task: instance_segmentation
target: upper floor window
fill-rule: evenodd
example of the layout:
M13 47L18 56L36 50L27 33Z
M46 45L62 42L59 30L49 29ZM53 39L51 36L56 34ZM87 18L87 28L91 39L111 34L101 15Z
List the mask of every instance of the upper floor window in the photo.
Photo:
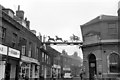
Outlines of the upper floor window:
M112 73L120 73L120 55L119 55L116 53L112 53L111 55L110 53L109 60L109 72Z
M42 51L42 62L44 62L44 53Z
M0 27L0 43L4 42L5 40L6 32L6 28L2 27Z
M108 23L108 33L112 35L115 34L117 34L117 25L114 23Z
M31 57L32 51L32 42L29 42L29 48L28 53L28 57Z
M49 64L48 58L48 54L46 57L47 57L46 61L47 59L47 64Z
M22 45L22 55L25 55L26 51L26 46L24 45Z
M47 58L46 56L47 56L45 53L44 58L45 56L45 63Z
M36 51L36 57L38 60L39 49L37 46Z
M12 47L15 47L17 43L17 34L15 33L13 33L12 40Z
M20 43L22 55L26 55L26 48L27 40L24 38L20 38L19 45Z

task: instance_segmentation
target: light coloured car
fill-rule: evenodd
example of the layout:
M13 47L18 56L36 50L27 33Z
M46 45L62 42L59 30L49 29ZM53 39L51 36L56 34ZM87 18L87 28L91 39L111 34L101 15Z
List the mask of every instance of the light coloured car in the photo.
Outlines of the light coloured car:
M64 78L72 78L71 73L65 73Z

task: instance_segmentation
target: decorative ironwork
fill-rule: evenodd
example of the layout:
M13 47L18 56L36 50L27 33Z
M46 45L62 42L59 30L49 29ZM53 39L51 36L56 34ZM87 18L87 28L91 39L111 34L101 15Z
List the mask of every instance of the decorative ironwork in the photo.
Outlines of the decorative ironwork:
M59 40L61 40L63 42L62 38L59 38L58 36L54 36L56 37L56 41Z
M56 39L52 38L53 37L48 36L48 41L44 40L47 38L44 36L43 35L43 40L42 44L45 45L43 44L47 45L51 45L51 44L55 45L59 44L58 45L60 44L65 45L82 45L82 42L81 42L79 37L73 34L74 35L70 36L70 40L72 41L64 40L61 38L57 36L56 37L55 35ZM58 41L59 39L59 43Z
M48 38L48 43L50 40L55 41L53 37L52 39L49 35Z

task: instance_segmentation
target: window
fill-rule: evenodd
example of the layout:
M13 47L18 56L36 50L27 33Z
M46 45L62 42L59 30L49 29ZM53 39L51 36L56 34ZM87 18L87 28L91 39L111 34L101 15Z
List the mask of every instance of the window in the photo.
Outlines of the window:
M44 62L44 53L42 51L42 62Z
M20 38L20 42L22 55L26 55L26 46L27 40L24 38Z
M117 27L115 23L109 23L108 26L108 33L112 35L117 34Z
M48 59L48 55L45 57L47 57L46 62L47 60L47 64L49 64Z
M22 45L22 55L25 55L26 50L26 46L24 45Z
M29 46L28 57L31 57L32 51L32 42L29 42Z
M45 55L45 63L46 61L46 57L47 55L45 53L44 57Z
M42 65L41 68L41 76L44 76L44 65Z
M17 34L15 33L13 33L12 40L12 47L14 47L15 49L17 42Z
M39 48L37 46L36 51L36 59L38 59L38 58L39 50L38 52Z
M110 53L109 60L109 69L110 73L120 73L120 55L119 55L116 53L112 53L111 55Z
M4 40L5 41L6 32L6 28L2 27L0 27L0 42L1 44Z

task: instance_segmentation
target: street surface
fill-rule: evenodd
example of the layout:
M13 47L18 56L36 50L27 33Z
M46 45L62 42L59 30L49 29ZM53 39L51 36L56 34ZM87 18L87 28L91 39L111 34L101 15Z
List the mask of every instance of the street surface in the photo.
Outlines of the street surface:
M60 80L81 80L80 77L73 77L72 79L67 78L61 79L57 79Z

